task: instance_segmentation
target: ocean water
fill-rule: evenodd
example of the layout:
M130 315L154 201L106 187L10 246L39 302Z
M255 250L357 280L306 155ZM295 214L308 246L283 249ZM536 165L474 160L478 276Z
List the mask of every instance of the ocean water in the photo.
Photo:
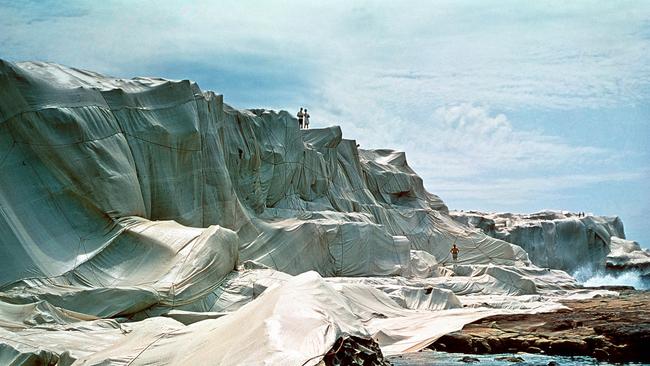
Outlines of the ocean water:
M440 365L462 365L495 366L513 365L520 366L546 366L553 361L562 366L597 365L617 365L612 363L600 362L593 358L584 356L576 356L572 357L564 356L553 356L523 353L513 354L470 355L464 354L440 352L425 350L425 351L388 357L388 359L394 366L417 366ZM525 361L522 362L515 362L495 359L502 357L519 357ZM460 360L466 356L477 358L479 362L466 363ZM630 363L627 365L642 365L639 363Z
M650 289L650 282L648 279L644 279L638 271L626 271L617 275L607 274L586 267L577 270L572 275L577 281L585 286L591 287L602 286L610 286L621 285L632 286L637 290L646 290Z

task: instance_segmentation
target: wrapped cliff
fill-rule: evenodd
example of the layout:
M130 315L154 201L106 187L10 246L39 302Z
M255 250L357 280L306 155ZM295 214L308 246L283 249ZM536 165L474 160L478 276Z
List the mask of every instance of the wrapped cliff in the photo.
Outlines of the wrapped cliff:
M497 313L545 311L562 307L551 300L577 288L575 281L563 271L535 267L524 249L453 220L441 199L425 190L421 179L408 165L404 153L388 150L362 150L336 127L300 131L297 121L285 111L236 110L223 103L223 96L200 89L195 82L148 78L120 79L49 63L0 61L0 344L0 364L44 363L65 365L216 364L248 364L317 365L343 337L372 340L387 354L416 351L471 321ZM448 251L453 243L461 249L458 261L453 261Z
M487 235L521 246L535 265L564 270L572 273L586 271L590 273L594 271L616 275L628 271L635 271L645 282L650 283L650 251L643 249L636 241L626 240L623 223L619 217L611 217L561 211L546 211L529 214L497 213L487 213L475 211L462 212L454 211L449 214L458 222L473 228L479 229Z

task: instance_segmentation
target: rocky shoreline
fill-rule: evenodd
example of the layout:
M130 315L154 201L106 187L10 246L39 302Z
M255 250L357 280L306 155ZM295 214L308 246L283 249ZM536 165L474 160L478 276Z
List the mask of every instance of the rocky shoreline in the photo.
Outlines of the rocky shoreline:
M646 350L650 342L650 291L638 291L631 288L607 288L620 292L620 297L597 297L585 300L566 300L561 302L571 309L550 313L494 316L466 325L463 330L443 336L429 347L437 351L452 352L471 354L491 354L524 352L540 354L570 356L590 356L600 361L619 362L650 362L650 353Z

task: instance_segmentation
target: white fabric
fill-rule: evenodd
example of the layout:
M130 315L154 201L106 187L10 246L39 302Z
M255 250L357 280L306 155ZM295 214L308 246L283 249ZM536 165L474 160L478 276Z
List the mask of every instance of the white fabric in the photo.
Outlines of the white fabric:
M650 272L650 254L641 250L638 245L626 244L623 223L618 216L596 216L589 214L581 215L564 211L544 211L531 214L487 213L474 211L464 212L454 211L449 214L455 220L470 227L478 228L490 236L519 245L526 250L535 265L574 272L585 267L602 267L606 261L608 266L624 269L635 269Z

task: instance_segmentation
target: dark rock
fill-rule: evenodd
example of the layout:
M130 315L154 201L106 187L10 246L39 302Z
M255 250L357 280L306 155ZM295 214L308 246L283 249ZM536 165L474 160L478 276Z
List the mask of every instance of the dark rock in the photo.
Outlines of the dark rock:
M593 349L599 348L603 348L607 345L609 344L609 343L604 336L589 336L582 339L587 343L588 348Z
M515 362L524 362L526 361L522 358L517 356L509 356L507 357L501 357L495 358L496 361Z
M623 343L629 343L650 344L650 323L630 324L611 323L597 326L593 328L595 333L604 335L609 338L615 339Z
M435 345L435 349L441 351L446 351L447 347L446 344L442 343L436 343Z
M526 351L528 353L540 353L544 352L540 348L531 346L532 347L528 347Z
M464 357L458 360L459 362L472 363L476 362L480 362L481 361L477 358L468 356L464 356Z
M502 348L507 351L512 350L516 351L520 346L521 345L521 341L522 340L517 337L506 337L501 339Z
M587 350L587 343L581 340L565 339L559 339L551 342L548 352L552 354L565 355L581 355L585 354Z
M571 329L575 328L577 325L575 321L571 320L563 319L565 320L559 320L555 322L548 324L547 323L547 328L552 331L559 331Z
M459 332L455 332L445 335L440 338L433 344L433 348L437 349L438 345L442 343L446 346L445 352L460 353L465 353L473 351L472 342L472 337Z
M368 339L352 336L347 337L342 337L338 339L328 353L323 358L324 364L328 366L348 365L355 366L389 366L390 364L383 356L378 344L372 339Z
M485 340L487 341L489 345L492 352L493 353L503 353L504 349L503 344L499 338L495 337L487 337Z
M600 361L608 360L610 357L609 353L603 349L598 348L593 351L593 357Z
M551 361L546 365L549 366L559 366L559 364L555 361Z
M493 353L491 347L486 339L482 338L474 338L472 342L474 352L480 354L489 353Z
M544 351L548 351L550 347L551 343L551 341L547 339L537 339L534 344L535 347L539 348Z
M632 286L620 285L604 285L600 286L585 286L585 288L600 289L604 290L617 291L626 291L634 290L636 289Z

